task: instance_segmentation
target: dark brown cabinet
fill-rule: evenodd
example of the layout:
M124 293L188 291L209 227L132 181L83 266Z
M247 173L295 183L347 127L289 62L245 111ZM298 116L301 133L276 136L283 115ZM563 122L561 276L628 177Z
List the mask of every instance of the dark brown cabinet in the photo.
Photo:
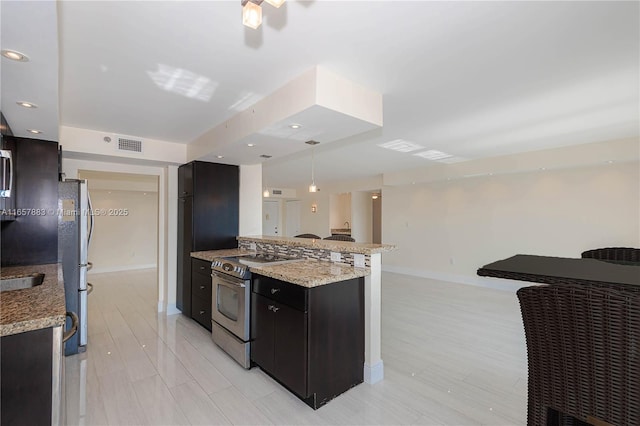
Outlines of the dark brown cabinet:
M0 341L0 354L2 361L0 365L0 372L2 379L0 387L0 425L35 425L60 424L61 392L62 361L61 327L35 330L2 337ZM60 338L55 339L56 332Z
M16 211L15 220L2 222L1 227L2 238L0 240L2 257L1 266L56 263L58 259L58 219L56 214L58 207L58 142L8 136L3 136L3 143L15 143L14 172L15 207Z
M362 278L343 281L312 288L307 288L254 273L252 282L251 329L251 360L313 408L317 409L338 395L363 381L364 351L364 282Z
M211 331L212 288L211 267L211 262L198 259L192 258L191 265L191 279L192 287L191 294L192 318L209 330Z
M196 312L193 306L192 287L191 252L196 251L236 248L239 222L239 170L237 166L195 161L178 167L178 252L176 305L185 316L196 318L200 315L201 305Z

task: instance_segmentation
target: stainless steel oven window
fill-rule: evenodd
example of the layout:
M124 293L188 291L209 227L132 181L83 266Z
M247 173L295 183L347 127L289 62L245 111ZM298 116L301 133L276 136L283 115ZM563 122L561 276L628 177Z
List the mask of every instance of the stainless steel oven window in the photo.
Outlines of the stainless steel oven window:
M238 321L239 307L238 289L232 289L222 285L217 285L217 294L216 298L217 304L217 311L232 321ZM240 291L244 291L244 289L240 289Z

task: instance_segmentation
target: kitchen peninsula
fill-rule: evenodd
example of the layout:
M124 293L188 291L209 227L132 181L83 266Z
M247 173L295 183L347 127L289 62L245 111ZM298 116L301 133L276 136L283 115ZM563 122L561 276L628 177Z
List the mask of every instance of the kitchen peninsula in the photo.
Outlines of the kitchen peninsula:
M302 286L309 287L360 277L364 277L364 330L365 336L364 381L368 383L376 383L384 378L383 364L380 354L380 339L381 327L380 323L381 299L381 253L397 249L395 245L358 243L329 240L321 240L285 237L257 236L243 236L238 238L239 252L261 252L308 259L308 261L283 265L276 265L250 268L252 272ZM192 257L210 261L215 257L235 255L227 250L223 252L192 252ZM331 262L331 252L340 254L340 261Z
M0 274L2 279L2 292L0 298L0 342L2 363L1 368L2 383L1 392L2 424L62 424L62 419L63 329L65 322L65 291L61 264L56 264L2 267Z

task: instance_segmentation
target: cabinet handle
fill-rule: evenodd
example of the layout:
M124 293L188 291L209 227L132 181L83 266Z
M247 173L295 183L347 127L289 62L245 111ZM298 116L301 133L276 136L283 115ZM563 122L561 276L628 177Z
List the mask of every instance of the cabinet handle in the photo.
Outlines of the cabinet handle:
M269 305L268 308L270 310L274 312L277 312L280 308L277 307L273 305Z
M201 316L202 315L206 313L204 312L206 311L202 310L199 312Z
M187 195L189 193L187 191L183 191L183 195Z
M183 198L181 198L180 201L184 203L185 202L187 201Z
M271 290L271 294L275 294L281 290L278 288L272 288Z
M205 270L205 267L201 266L200 267L201 270Z
M205 288L204 284L203 286L202 284L200 287L201 290L204 290Z

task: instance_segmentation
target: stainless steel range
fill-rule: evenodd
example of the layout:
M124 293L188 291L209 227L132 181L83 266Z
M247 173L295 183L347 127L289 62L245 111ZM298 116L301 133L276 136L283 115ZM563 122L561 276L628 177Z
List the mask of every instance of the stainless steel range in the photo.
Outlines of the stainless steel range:
M250 267L273 265L300 261L305 259L290 258L266 253L248 253L244 255L214 259L212 266L212 340L245 368L250 368L250 298L251 276Z

